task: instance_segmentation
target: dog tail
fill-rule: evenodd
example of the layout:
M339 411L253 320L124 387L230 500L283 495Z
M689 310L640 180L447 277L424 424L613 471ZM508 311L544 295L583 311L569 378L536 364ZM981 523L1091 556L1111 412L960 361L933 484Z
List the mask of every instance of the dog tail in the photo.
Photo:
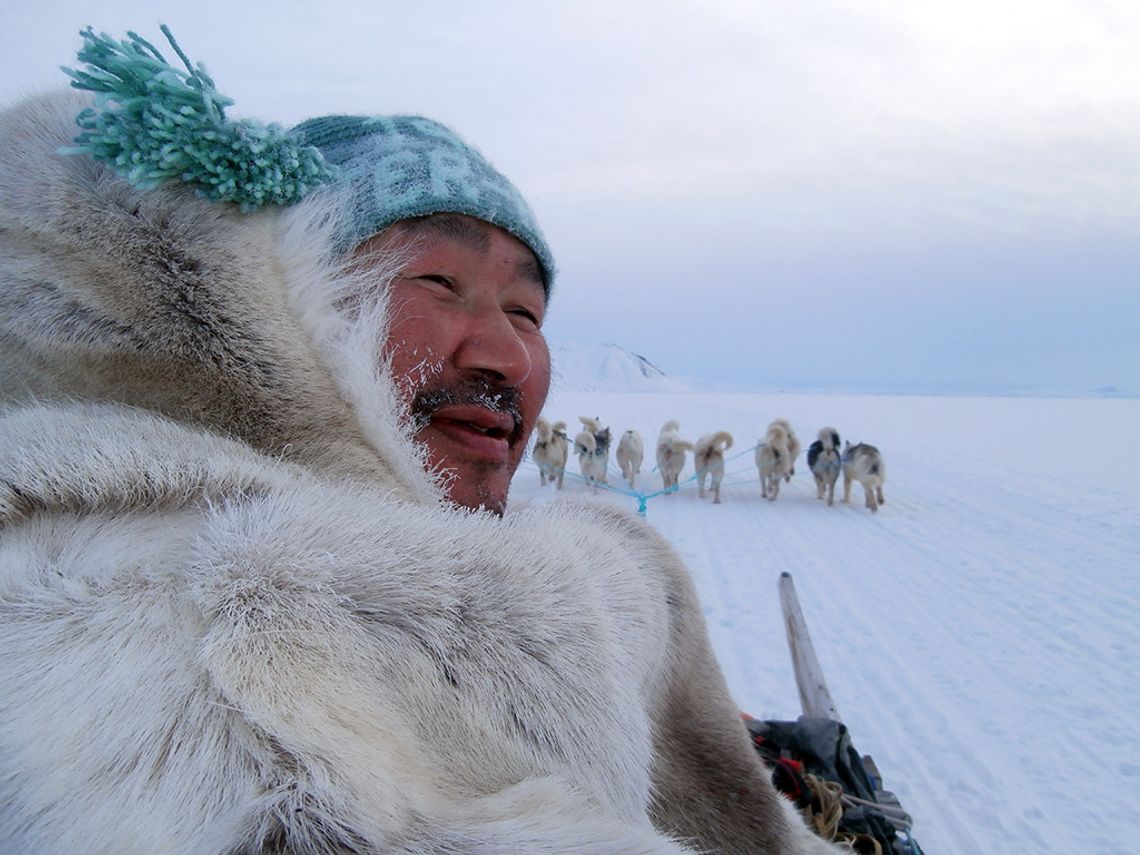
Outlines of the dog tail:
M712 445L721 445L726 450L732 447L734 440L731 434L726 431L718 431L712 436Z
M575 452L581 454L586 453L593 454L596 450L596 441L594 435L588 431L583 431L575 437Z

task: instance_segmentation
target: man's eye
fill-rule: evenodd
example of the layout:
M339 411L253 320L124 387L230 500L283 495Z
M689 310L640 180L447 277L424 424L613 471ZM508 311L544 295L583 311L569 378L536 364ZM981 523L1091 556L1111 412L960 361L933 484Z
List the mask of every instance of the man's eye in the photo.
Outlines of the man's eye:
M417 278L439 284L447 288L452 289L454 286L454 282L448 277L436 274L425 274L418 277Z
M525 308L520 307L508 310L508 313L520 318L530 323L536 329L541 328L541 321L535 313Z

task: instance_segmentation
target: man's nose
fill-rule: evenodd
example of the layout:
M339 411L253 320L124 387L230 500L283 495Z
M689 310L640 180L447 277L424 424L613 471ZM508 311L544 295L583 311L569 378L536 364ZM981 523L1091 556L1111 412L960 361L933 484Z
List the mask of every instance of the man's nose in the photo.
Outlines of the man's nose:
M510 385L519 385L529 376L532 366L531 355L509 315L497 306L488 306L473 312L468 316L466 327L455 356L456 365L460 370L495 374L498 380Z

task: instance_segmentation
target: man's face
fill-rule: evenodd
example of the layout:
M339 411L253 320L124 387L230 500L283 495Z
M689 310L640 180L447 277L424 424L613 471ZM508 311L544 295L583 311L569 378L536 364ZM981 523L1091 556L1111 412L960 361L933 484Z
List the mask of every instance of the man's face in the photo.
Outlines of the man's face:
M503 512L510 483L546 399L550 378L549 352L541 328L546 308L541 272L533 253L520 241L499 228L473 218L456 215L437 215L399 224L363 244L356 253L365 261L372 250L406 249L409 259L391 287L390 325L383 355L390 360L401 400L416 425L416 439L427 447L430 467L452 474L447 495L457 506Z

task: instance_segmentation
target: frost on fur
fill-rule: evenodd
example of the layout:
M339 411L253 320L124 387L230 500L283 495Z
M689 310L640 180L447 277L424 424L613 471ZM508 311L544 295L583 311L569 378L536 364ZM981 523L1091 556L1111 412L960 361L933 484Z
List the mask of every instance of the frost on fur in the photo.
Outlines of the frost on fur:
M745 733L712 651L688 569L658 532L629 514L573 499L494 515L451 508L425 466L397 388L380 358L387 335L387 281L401 265L398 257L372 258L368 274L330 251L344 199L328 186L292 207L243 215L174 183L144 192L88 156L58 157L85 96L65 92L33 100L0 115L0 646L0 842L20 855L194 853L502 853L755 851L777 853L829 851L787 813ZM429 353L414 383L433 372Z

